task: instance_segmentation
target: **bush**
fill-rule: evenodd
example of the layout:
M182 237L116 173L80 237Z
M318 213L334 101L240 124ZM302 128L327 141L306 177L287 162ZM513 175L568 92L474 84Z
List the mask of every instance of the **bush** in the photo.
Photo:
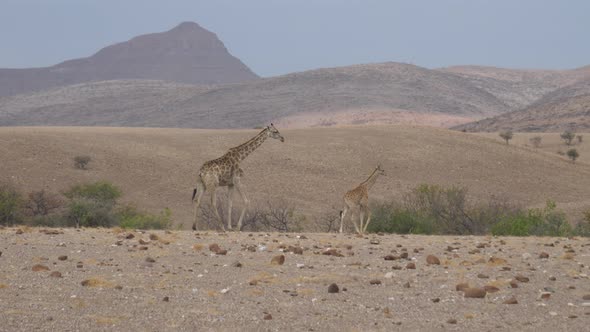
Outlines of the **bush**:
M166 208L158 215L150 214L138 211L136 207L129 205L125 205L117 213L118 218L119 220L118 225L123 228L142 229L168 229L171 225L171 213L170 209Z
M106 181L99 181L94 183L88 184L78 185L74 186L64 193L65 196L70 199L85 199L94 200L101 203L114 205L116 201L121 195L121 190L112 184Z
M542 137L540 136L536 136L529 139L530 143L536 148L540 147L542 141Z
M570 149L567 151L567 155L575 164L575 160L579 157L579 154L577 150L575 149Z
M572 229L566 219L565 214L561 211L556 210L556 206L554 202L548 201L545 209L530 209L527 211L522 211L516 215L512 216L507 216L491 227L492 235L525 236L533 235L538 236L568 236L572 234Z
M22 222L22 218L21 209L23 202L21 195L13 186L5 183L0 183L0 225L10 225L17 224Z
M115 214L113 212L113 206L93 199L81 198L71 200L65 215L67 222L67 226L74 227L111 227L117 225L118 221Z
M499 134L500 137L506 141L506 144L509 144L509 139L510 141L513 137L513 132L510 130L504 130L506 131L501 131Z
M27 215L35 217L36 216L45 216L57 210L62 206L62 202L59 197L55 194L45 192L45 189L40 191L34 191L29 193L27 202L25 203L25 207Z
M404 234L432 234L435 232L434 221L430 217L402 208L393 206L392 204L382 204L372 207L372 217L367 229L368 232L378 232Z
M86 168L88 164L91 160L91 157L89 156L84 155L80 156L76 156L74 159L74 164L75 168L80 169L86 169Z
M571 145L572 141L575 138L576 134L569 130L567 130L560 134L560 136L564 141L567 146Z

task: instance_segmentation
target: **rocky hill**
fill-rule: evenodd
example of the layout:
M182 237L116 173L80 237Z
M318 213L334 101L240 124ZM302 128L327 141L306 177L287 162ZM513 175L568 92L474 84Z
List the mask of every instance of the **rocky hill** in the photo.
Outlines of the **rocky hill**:
M123 79L142 79L159 80L195 84L214 84L242 82L259 78L238 59L231 55L215 34L191 22L184 22L169 31L138 36L128 41L105 47L90 57L66 61L50 67L42 68L12 69L0 69L0 96L20 94L55 87L95 81Z

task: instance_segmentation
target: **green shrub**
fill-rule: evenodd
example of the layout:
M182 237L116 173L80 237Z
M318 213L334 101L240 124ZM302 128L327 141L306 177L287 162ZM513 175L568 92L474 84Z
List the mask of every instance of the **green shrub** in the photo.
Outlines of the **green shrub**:
M117 216L113 212L113 206L109 204L105 204L96 200L90 199L78 198L72 200L69 205L65 215L67 222L67 226L84 227L111 227L118 224Z
M112 184L106 181L99 181L94 183L78 185L74 186L64 193L65 196L70 199L88 199L95 200L104 204L110 204L114 205L116 201L122 194L120 189Z
M391 204L381 204L372 208L372 218L366 231L371 232L396 233L399 234L430 234L434 233L434 224L432 218L401 208L392 206Z
M170 227L172 223L171 218L171 213L170 209L166 208L158 215L150 214L138 211L135 206L127 205L120 209L117 213L119 220L119 226L123 228L142 229L166 229Z
M538 236L568 236L572 234L572 229L567 220L565 215L562 211L556 210L556 203L549 201L544 209L530 209L526 212L522 211L518 214L502 218L499 222L492 226L491 231L493 235L522 236L527 236L531 235Z
M11 185L3 183L0 183L0 225L10 225L17 224L22 222L22 216L21 209L23 202L21 194Z

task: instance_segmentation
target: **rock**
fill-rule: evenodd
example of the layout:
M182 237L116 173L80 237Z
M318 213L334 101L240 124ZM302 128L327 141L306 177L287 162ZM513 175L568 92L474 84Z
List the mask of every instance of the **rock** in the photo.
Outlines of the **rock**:
M518 284L515 280L511 280L509 284L510 284L511 288L518 288Z
M336 249L332 248L329 248L322 252L323 255L329 255L339 257L343 257L345 256Z
M232 263L232 267L236 267L241 268L243 266L242 263L238 262L240 261L234 261L236 262Z
M569 315L568 318L573 319L577 318L579 316L575 315Z
M550 276L548 279L551 281L556 281L556 277L554 276Z
M370 239L370 244L376 245L380 244L380 241L377 239L372 239L371 241Z
M303 255L303 248L299 247L292 247L290 246L288 251L294 253L294 254Z
M485 279L489 278L489 276L482 273L480 273L476 276L479 278Z
M457 320L455 319L448 319L447 322L449 324L457 324Z
M125 238L128 239L132 239L136 236L134 234L130 233L126 235Z
M405 259L409 258L408 257L408 253L407 252L403 252L400 254L400 258Z
M215 253L218 255L225 255L227 254L227 250L226 249L222 249L218 251Z
M272 315L268 313L264 315L263 319L266 320L272 320Z
M487 285L483 287L486 292L489 293L494 293L499 291L499 288L496 287L491 285Z
M507 261L504 259L496 257L491 257L488 261L488 265L495 266L503 265L507 264Z
M50 277L58 278L62 278L62 274L58 271L53 271L52 273L51 271Z
M37 272L44 271L48 271L49 269L48 267L40 264L37 264L32 267L32 271Z
M541 292L539 296L540 299L546 300L550 298L551 296L551 292Z
M328 289L328 293L337 293L339 292L339 288L337 284L333 283L329 285Z
M249 285L254 286L255 286L259 283L258 282L257 280L251 280L249 283Z
M523 253L522 255L522 259L524 260L528 260L533 256L529 253Z
M285 256L283 255L279 255L272 258L270 263L272 264L270 265L283 265L285 261Z
M440 302L440 298L434 298L430 300L434 303L439 303Z
M212 252L216 253L220 251L221 250L220 246L216 243L214 243L209 245L209 250Z
M590 300L590 294L586 294L588 295L585 295L581 298L584 300Z
M387 279L392 279L394 275L394 273L392 272L387 272L384 277Z
M504 304L518 304L518 302L514 296L510 298L505 300L503 303Z
M76 267L79 268L83 268L83 263L81 262L77 262L77 263Z
M144 260L149 263L153 263L157 261L155 259L151 257L148 257Z
M384 258L384 260L389 261L395 260L399 258L393 255L386 255Z
M547 259L549 258L549 254L545 252L541 252L539 255L539 258L543 259Z
M469 284L467 283L460 283L456 285L456 291L463 291L468 288L470 288Z
M410 288L411 286L409 281L407 282L402 286L405 288Z
M439 258L433 255L428 255L426 259L428 265L440 265L440 261Z
M400 270L403 268L401 266L397 265L393 265L392 268L394 270Z
M159 236L155 234L153 234L153 233L149 235L149 239L153 241L155 241L159 240Z
M20 229L17 229L15 233L18 235L22 234L25 232L23 230L19 228Z
M139 243L142 245L146 245L150 243L150 240L139 239Z
M368 282L372 285L380 285L382 283L381 280L377 279L373 279Z
M464 290L464 297L467 298L483 298L486 296L486 292L484 289L480 288L467 288L465 289Z
M416 269L416 267L415 263L411 262L406 265L406 269Z
M305 264L301 263L297 263L296 266L298 268L304 268L305 266Z
M529 278L521 275L516 275L514 279L516 279L516 280L524 283L529 282Z
M58 260L63 261L67 260L68 256L64 255L61 256L60 257L59 255Z
M167 296L166 295L163 299L164 302L169 302L169 297Z

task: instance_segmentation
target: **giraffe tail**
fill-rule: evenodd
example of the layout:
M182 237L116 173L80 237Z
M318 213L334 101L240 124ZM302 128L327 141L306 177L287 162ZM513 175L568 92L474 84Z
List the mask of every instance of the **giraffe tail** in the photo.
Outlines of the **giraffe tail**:
M342 218L343 212L343 210L341 210L339 214L340 216L340 218Z
M197 191L197 188L194 188L192 196L192 200L193 202L196 195Z

